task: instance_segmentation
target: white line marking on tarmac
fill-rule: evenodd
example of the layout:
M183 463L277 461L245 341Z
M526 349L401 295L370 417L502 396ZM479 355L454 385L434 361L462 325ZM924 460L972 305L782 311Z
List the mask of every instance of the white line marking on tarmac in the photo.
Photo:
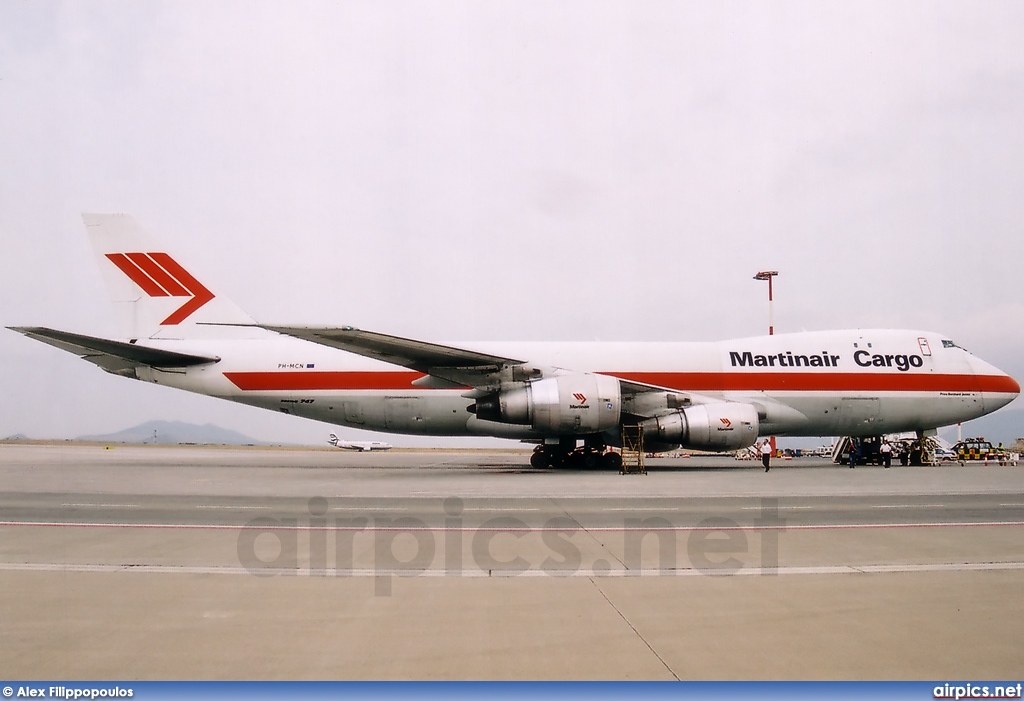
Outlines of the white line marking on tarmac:
M881 509L886 508L945 508L946 504L897 504L895 505L873 505L871 508Z
M768 508L772 508L780 510L806 510L820 508L815 506L780 506L774 507L767 507ZM762 511L767 509L763 506L755 506L753 507L741 507L742 510L753 510Z
M672 512L677 510L671 507L638 507L634 508L628 507L616 507L614 508L605 508L601 511L618 512Z
M124 564L28 563L0 563L0 571L87 573L113 573L124 572L162 574L206 574L251 575L377 577L385 576L414 577L588 577L641 577L708 576L731 574L748 576L917 573L926 572L1009 571L1024 570L1024 562L980 562L976 563L934 563L926 564L798 566L769 568L756 567L744 568L728 573L715 569L698 569L686 568L674 569L604 570L597 572L585 569L551 572L538 569L525 570L485 570L469 569L456 573L441 569L418 570L414 569L400 570L367 568L348 570L336 570L329 568L321 572L314 572L307 568L255 568L251 570L237 566L191 566Z
M360 507L332 507L329 511L344 511L367 512L373 513L386 512L405 512L411 509L404 507L376 507L362 506Z
M135 504L119 504L97 503L66 503L61 505L64 507L76 507L99 508L139 508L139 505Z
M468 507L463 509L464 512L535 512L541 510L538 508L522 508L508 507L494 508L482 507L478 508L474 507Z
M272 507L266 506L241 506L219 505L198 505L194 508L201 509L213 509L236 510L246 510L269 509Z

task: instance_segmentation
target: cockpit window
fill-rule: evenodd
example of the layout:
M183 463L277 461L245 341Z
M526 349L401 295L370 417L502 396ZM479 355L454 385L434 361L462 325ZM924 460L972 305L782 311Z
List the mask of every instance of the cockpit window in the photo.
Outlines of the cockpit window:
M969 353L966 349L950 340L943 340L942 343L944 348L957 348Z

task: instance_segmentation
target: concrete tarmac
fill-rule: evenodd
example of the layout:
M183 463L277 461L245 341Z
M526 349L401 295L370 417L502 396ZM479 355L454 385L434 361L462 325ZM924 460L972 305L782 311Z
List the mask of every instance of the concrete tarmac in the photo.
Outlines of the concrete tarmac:
M597 472L532 470L525 452L435 451L362 454L345 451L0 444L0 675L7 678L117 679L1014 679L1024 644L1024 466L842 467L809 458L778 462L766 475L758 464L719 457L652 459L646 477Z

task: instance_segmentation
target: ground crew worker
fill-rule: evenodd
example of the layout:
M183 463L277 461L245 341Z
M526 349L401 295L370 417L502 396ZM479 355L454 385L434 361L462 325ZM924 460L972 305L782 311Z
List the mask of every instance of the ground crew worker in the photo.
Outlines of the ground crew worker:
M772 456L772 448L769 440L766 439L761 446L761 451L762 461L766 474L770 469L770 460Z
M887 441L883 441L883 442L880 448L880 452L883 462L885 468L887 469L891 467L892 449L890 445Z
M854 469L856 464L858 448L855 438L850 440L849 465L850 469Z

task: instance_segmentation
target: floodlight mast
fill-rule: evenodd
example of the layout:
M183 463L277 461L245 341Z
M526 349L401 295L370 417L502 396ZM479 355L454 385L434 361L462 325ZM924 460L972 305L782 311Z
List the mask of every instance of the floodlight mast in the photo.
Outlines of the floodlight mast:
M779 274L777 270L758 272L754 277L755 280L767 280L768 284L769 329L769 335L774 335L773 291L773 278ZM778 456L775 436L772 436L768 439L770 444L772 457Z
M779 275L778 271L760 271L754 277L755 280L767 280L768 284L769 320L769 335L774 335L773 293L773 277Z

